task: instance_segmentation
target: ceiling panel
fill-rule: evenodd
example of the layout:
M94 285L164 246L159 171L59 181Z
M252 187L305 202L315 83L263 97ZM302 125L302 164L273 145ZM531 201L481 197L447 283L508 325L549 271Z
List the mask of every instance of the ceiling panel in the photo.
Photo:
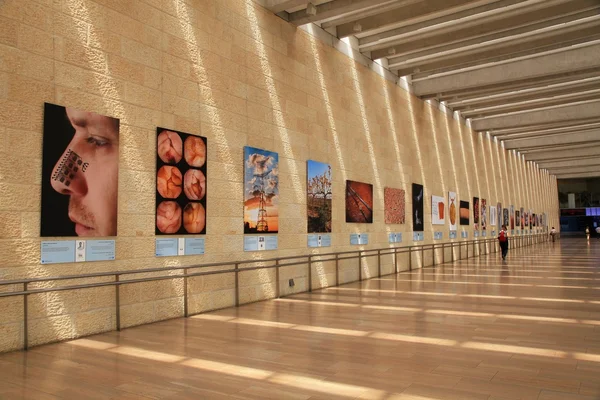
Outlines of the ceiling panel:
M399 77L408 76L414 93L424 99L435 99L470 120L473 129L490 134L505 142L506 148L514 149L558 176L590 176L596 174L600 164L600 0L330 0L324 1L262 0L267 8L293 24L315 23L341 39L351 36L358 51L373 59L382 59L381 63Z

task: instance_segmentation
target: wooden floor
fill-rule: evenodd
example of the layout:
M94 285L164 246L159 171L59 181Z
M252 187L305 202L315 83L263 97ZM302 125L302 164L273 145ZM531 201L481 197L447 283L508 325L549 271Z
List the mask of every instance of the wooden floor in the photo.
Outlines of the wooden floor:
M143 326L21 352L0 355L0 399L278 399L481 400L526 399L551 400L600 399L600 240L573 239L511 251L506 262L501 261L499 254L348 285L196 316Z

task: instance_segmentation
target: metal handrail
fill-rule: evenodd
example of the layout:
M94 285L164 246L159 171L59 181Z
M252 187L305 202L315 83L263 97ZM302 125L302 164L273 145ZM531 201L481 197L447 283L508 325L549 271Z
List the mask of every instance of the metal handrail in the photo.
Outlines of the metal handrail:
M445 261L445 249L450 248L452 261L455 261L454 249L458 247L459 259L469 258L469 246L473 245L472 256L482 255L481 245L484 244L485 254L488 254L488 243L496 243L496 238L478 239L404 246L395 246L373 249L362 249L325 253L315 253L255 260L243 260L193 265L106 272L12 280L0 280L0 287L11 285L23 285L23 290L0 292L0 298L19 296L23 296L24 350L28 350L28 295L102 287L114 286L116 303L116 327L120 332L120 293L119 289L122 285L176 279L184 279L184 316L188 318L188 278L231 273L235 274L235 306L239 306L239 273L267 269L276 269L276 297L280 297L279 269L285 267L308 264L308 292L312 292L312 262L335 262L336 278L334 287L340 285L339 272L339 260L358 259L359 282L363 280L362 259L369 257L377 257L377 277L381 277L381 255L394 255L394 273L398 273L398 255L409 253L409 271L412 271L412 253L421 252L421 266L424 267L425 251L432 251L433 266L436 266L436 250L442 250L442 265ZM114 280L108 281L43 288L28 288L30 284L45 282L56 282L68 280L78 280L92 278L110 278ZM515 242L519 248L550 240L546 233L528 235L509 237L509 241ZM122 279L123 275L136 275L158 272L165 273L178 272L176 273L149 277ZM193 270L226 266L234 266L226 269L193 272ZM270 264L248 267L240 266L254 263ZM467 247L467 257L462 257L462 247ZM497 252L497 247L493 246L494 252ZM556 234L556 239L560 239L560 235Z

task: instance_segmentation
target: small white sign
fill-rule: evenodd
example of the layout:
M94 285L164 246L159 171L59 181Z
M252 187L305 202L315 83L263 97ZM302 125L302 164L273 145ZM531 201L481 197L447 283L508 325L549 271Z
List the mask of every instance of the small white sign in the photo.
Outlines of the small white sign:
M75 262L85 262L86 260L86 241L84 240L76 240L75 253Z
M185 255L185 239L183 238L178 238L178 255L180 256Z

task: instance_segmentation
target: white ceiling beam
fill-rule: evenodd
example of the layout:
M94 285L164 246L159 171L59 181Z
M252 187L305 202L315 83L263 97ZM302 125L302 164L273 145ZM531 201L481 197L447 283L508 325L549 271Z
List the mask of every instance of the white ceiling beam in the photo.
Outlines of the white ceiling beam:
M519 38L543 34L547 30L563 29L569 24L575 24L580 25L585 22L594 17L598 17L600 7L600 3L597 3L594 9L578 12L573 12L566 15L551 15L548 19L543 19L539 15L535 23L531 23L520 25L513 25L507 26L506 21L499 21L497 29L493 30L489 34L479 33L476 31L470 32L464 37L452 35L441 35L436 42L427 44L428 41L417 40L401 46L394 46L395 54L388 57L391 63L442 53L467 47L482 46L486 44L496 43L499 44Z
M453 30L460 29L461 25L486 15L498 14L506 7L516 6L517 7L524 7L534 3L540 3L540 0L501 0L473 8L432 19L426 15L420 18L417 18L377 29L373 32L368 32L368 36L360 37L360 44L366 48L373 46L388 45L404 41L408 38L414 38L421 39L425 36L435 36L441 28Z
M590 146L582 148L574 149L568 151L560 150L554 150L542 152L532 153L525 154L525 158L529 161L543 162L544 161L561 160L579 157L594 157L600 155L600 146Z
M498 137L511 135L524 134L530 134L557 133L585 130L597 128L597 124L600 124L600 117L596 118L592 118L575 122L571 121L551 122L517 127L513 128L495 129L489 132L491 136L498 136Z
M387 3L390 0L335 0L315 6L316 7L316 15L311 15L307 14L307 10L305 9L290 13L288 16L288 21L295 25L303 25L308 23L321 21L348 13L356 11L366 7Z
M361 36L381 27L400 24L413 23L417 22L425 17L429 19L443 16L493 2L495 0L482 0L474 2L471 0L430 0L410 4L402 6L390 11L380 13L374 16L363 17L351 22L337 26L338 37L342 38L348 36L355 34L353 27L355 23L359 23L362 27Z
M600 87L592 90L585 90L573 93L548 97L543 97L533 100L529 100L518 102L513 102L507 99L504 104L485 107L464 109L461 114L466 118L471 118L486 117L528 109L538 108L558 105L562 104L596 99L600 99Z
M458 88L442 92L426 94L422 95L421 98L435 98L441 101L456 101L462 99L478 98L488 96L512 93L516 91L531 89L536 89L558 84L579 81L590 78L600 77L600 66L582 70L574 70L568 71L558 74L529 78L513 81L506 81L489 85L481 85L476 87ZM431 75L420 76L420 74L412 74L412 80L416 80L424 78L430 78ZM498 65L501 63L488 64L491 65ZM470 68L462 71L470 71ZM438 77L447 74L439 74Z
M587 143L590 144L600 144L600 130L591 130L586 132L572 133L545 136L541 137L506 140L505 139L504 144L505 149L515 149L519 150L534 147L549 147L558 145L575 144Z
M446 105L455 111L461 111L468 108L502 105L511 102L525 101L539 98L572 93L577 93L583 90L587 90L600 89L600 76L569 82L561 83L526 89L486 96L463 98L448 101Z
M566 179L587 178L600 177L600 168L596 168L596 169L585 170L579 171L570 171L563 173L559 174L555 174L557 179Z
M441 73L447 71L465 68L471 68L486 63L495 63L518 57L530 56L539 53L568 47L582 43L600 39L600 15L582 20L525 34L521 34L491 41L412 58L409 54L403 59L390 59L390 69L398 72L400 76L409 75L417 71L421 75ZM375 59L380 55L374 51L371 56Z
M361 45L361 50L373 52L374 58L382 54L395 53L394 57L416 53L421 57L435 54L463 48L470 46L481 46L485 43L498 43L510 40L514 41L520 36L540 34L551 27L568 23L573 24L577 21L597 16L600 5L594 1L592 7L589 3L583 11L576 7L569 12L564 12L565 5L561 4L554 7L538 10L524 10L518 15L507 14L503 19L499 19L506 14L499 12L493 15L496 20L488 23L485 18L473 22L472 26L460 26L458 30L451 32L444 32L428 37L417 37L412 40L400 39L375 44ZM594 0L575 0L579 2L590 2Z
M538 164L539 167L543 169L556 169L574 167L583 167L593 165L600 165L600 155L597 157L585 158L581 158L569 160L562 161L540 162Z
M564 105L517 112L484 118L471 120L471 127L477 131L490 131L496 129L508 128L533 125L537 124L567 121L575 121L600 117L600 100L592 100L583 102L569 103Z
M421 96L428 94L442 93L446 91L505 83L517 80L524 80L592 68L600 67L600 41L594 41L567 49L563 49L546 52L534 56L466 69L455 72L429 76L430 77L413 80L413 87L416 95Z
M301 6L305 6L310 0L261 0L261 2L265 8L276 14L287 10Z
M357 11L333 17L325 21L321 22L321 28L326 29L335 28L341 25L352 22L353 31L356 23L361 19L391 11L408 4L420 2L424 0L391 0L386 3L381 4L364 8ZM361 32L354 31L354 35L358 35Z

